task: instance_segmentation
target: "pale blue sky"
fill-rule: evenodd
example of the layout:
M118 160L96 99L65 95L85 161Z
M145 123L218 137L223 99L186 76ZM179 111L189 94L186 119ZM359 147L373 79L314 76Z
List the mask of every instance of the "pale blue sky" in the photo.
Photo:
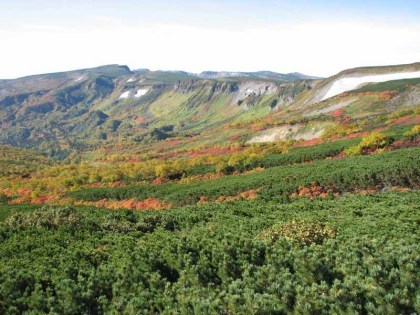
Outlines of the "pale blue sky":
M216 0L194 1L190 0L118 1L15 0L9 1L0 0L0 78L11 78L31 74L74 69L112 63L126 64L132 68L145 68L171 70L180 69L195 72L206 70L221 70L244 71L269 70L281 72L292 72L297 71L313 75L328 76L346 68L358 66L409 63L420 60L420 1L409 0L397 1L311 1L307 0L267 1L236 0L226 1Z

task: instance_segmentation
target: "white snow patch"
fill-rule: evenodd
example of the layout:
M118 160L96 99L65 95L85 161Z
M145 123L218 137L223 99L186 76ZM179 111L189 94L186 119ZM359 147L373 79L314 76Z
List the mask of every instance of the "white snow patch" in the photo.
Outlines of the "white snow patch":
M403 79L416 78L420 77L420 70L415 72L405 72L384 74L376 75L372 75L352 77L348 77L337 79L331 86L327 92L323 97L322 100L332 97L347 91L355 89L362 84L367 83L371 83L384 82L392 80L398 80Z
M84 79L85 76L83 75L78 78L73 81L76 82L83 80L81 79Z
M134 78L130 78L125 82L128 83L133 82L136 80Z
M122 93L119 98L120 99L125 99L129 97L130 95L130 91L125 91L127 92Z
M137 97L137 98L142 96L146 94L149 90L150 89L138 89L136 95L135 93L135 97Z

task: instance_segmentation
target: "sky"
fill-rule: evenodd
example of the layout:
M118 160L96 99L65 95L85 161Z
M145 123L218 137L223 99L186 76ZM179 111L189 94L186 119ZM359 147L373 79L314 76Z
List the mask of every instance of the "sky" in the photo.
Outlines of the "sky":
M72 70L110 64L128 65L131 69L146 68L153 70L182 70L196 73L207 70L220 71L251 71L268 70L282 73L299 72L310 75L326 77L345 69L355 67L411 63L420 61L420 0L356 0L352 1L306 0L171 0L136 1L132 0L113 1L109 0L0 0L0 79L6 79L35 74Z

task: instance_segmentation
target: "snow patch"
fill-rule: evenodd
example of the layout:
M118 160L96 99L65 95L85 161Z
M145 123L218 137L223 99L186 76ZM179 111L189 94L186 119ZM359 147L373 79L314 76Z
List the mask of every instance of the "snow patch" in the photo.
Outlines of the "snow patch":
M129 97L130 95L130 91L125 91L127 92L122 93L119 98L120 99L125 99Z
M85 75L81 76L78 78L73 81L76 82L83 80L81 79L84 79L85 76L83 76Z
M136 80L134 78L130 78L125 82L128 83L133 82Z
M384 82L392 80L408 79L412 78L416 78L420 77L420 70L415 72L405 72L374 75L361 76L349 77L340 78L333 82L333 83L321 100L324 100L332 97L347 91L354 90L362 84L367 83L373 83Z
M136 95L135 93L135 97L137 97L137 98L142 96L146 94L149 90L150 89L138 89Z

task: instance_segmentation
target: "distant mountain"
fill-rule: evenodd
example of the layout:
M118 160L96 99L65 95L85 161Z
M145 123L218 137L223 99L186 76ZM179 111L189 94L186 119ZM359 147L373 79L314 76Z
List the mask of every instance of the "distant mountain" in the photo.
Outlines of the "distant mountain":
M132 74L131 70L126 66L116 65L106 65L93 68L83 69L71 71L35 75L27 76L16 79L0 80L0 99L5 96L38 91L55 89L66 84L70 84L76 82L83 81L89 78L101 76L105 76L113 79L125 75Z
M164 71L162 70L152 71L148 69L135 69L132 73L137 73L153 75L153 73L166 74L173 76L175 75L184 76L194 77L202 79L213 79L236 78L240 78L259 79L282 82L287 82L299 80L314 80L323 79L320 77L311 76L295 72L293 73L283 74L270 71L244 72L220 71L204 71L200 73L194 73L183 71L178 70L172 71Z
M287 82L299 80L303 80L322 79L319 77L309 76L296 72L287 74L283 74L269 71L247 72L230 72L222 71L224 72L208 71L204 71L196 75L201 78L212 79L222 78L237 77L244 77L258 79L264 79Z
M66 72L30 76L13 80L0 80L0 144L39 149L53 156L65 156L74 150L83 151L100 147L106 142L112 146L116 143L142 144L173 137L190 137L212 131L217 135L210 140L226 142L221 135L226 132L226 126L258 121L297 121L303 118L327 115L338 108L352 117L363 117L387 114L403 107L420 105L420 79L411 79L418 71L420 76L420 63L408 65L350 69L323 80L298 73L281 74L269 71L249 72L221 72L207 71L197 75L182 71L151 71L147 69L130 70L127 66L112 65ZM357 93L358 84L353 85L354 78L363 83L376 82L371 76L389 75L398 81L380 83L372 87L367 86L369 93ZM286 130L303 127L296 124ZM318 125L318 133L322 133L323 127ZM251 127L247 125L246 130L253 132ZM398 73L407 75L393 76ZM342 86L351 90L342 90Z

